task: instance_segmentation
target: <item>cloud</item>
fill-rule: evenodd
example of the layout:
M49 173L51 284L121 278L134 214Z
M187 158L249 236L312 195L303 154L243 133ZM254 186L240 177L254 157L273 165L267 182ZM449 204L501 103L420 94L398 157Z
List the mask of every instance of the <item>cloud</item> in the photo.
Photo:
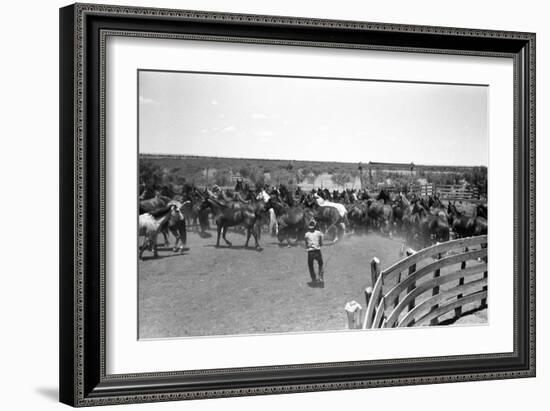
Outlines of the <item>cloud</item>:
M237 130L237 128L233 125L231 125L226 127L221 131L226 132L232 132Z
M271 137L275 135L275 133L271 131L265 130L260 130L262 131L257 131L256 134L257 136L267 138L267 137Z
M216 100L211 100L211 105L217 105L220 103Z
M253 119L267 119L268 116L266 114L262 113L253 113L252 116Z
M159 104L156 100L142 96L141 94L139 97L139 103L142 104L151 104L155 105Z

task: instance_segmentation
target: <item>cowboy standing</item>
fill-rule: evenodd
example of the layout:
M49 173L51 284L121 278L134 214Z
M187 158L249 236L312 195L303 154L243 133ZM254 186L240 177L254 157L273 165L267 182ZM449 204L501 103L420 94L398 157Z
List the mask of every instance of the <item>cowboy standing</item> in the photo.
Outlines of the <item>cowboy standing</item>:
M313 219L308 226L309 230L305 235L305 243L308 255L308 266L310 275L312 281L308 283L309 286L314 287L324 287L323 270L323 261L321 252L321 248L323 240L323 234L316 227L316 223ZM317 261L319 274L317 279L314 268L314 261Z

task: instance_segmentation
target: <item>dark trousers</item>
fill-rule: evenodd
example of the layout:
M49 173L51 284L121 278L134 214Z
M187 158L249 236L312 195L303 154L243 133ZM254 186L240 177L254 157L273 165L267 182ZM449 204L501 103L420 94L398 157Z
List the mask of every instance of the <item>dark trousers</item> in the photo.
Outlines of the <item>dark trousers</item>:
M312 250L308 251L308 265L309 271L312 281L314 281L317 279L315 274L314 267L314 261L316 260L318 263L319 271L319 275L320 279L322 279L323 269L323 262L322 255L320 250Z

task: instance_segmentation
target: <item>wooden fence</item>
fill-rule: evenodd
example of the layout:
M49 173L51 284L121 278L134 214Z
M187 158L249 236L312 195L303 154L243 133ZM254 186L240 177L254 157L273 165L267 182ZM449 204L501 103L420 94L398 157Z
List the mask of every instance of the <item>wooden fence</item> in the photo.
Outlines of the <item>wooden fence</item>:
M463 200L461 199L470 200L474 199L476 200L480 198L480 192L477 186L470 186L466 187L458 185L437 185L436 191L440 198L444 199L453 200Z
M371 263L371 274L372 286L365 289L366 311L363 317L361 305L353 300L345 306L350 329L364 329L402 327L438 324L439 318L453 312L452 318L462 317L464 306L483 308L487 306L487 235L455 240L438 244L416 252L408 249L407 256L380 273L380 262L375 256Z
M409 191L420 196L431 196L435 194L436 193L434 184L427 184L425 185L412 185L409 187Z
M427 184L425 185L410 185L409 191L420 196L430 196L436 194L442 199L449 200L476 200L480 199L481 195L479 188L475 186L451 185L443 185Z

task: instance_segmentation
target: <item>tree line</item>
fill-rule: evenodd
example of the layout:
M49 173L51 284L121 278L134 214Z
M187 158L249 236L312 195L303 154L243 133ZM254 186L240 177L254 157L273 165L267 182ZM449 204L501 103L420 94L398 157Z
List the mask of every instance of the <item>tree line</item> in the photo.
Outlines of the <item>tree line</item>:
M452 185L465 183L478 187L483 194L487 192L487 167L474 167L451 171L452 167L441 167L441 171L430 169L417 168L415 173L386 170L375 170L370 174L366 169L360 170L356 165L349 163L337 163L278 161L271 160L267 161L241 159L235 162L228 159L221 161L189 161L185 159L165 159L159 158L151 159L144 157L139 160L139 175L140 183L152 187L157 187L170 184L175 185L192 184L198 186L211 186L215 184L224 187L235 185L234 177L241 177L252 184L259 185L267 184L272 185L284 184L290 186L302 183L314 184L315 180L322 174L328 174L335 185L342 188L359 180L363 180L363 186L371 188L371 176L372 174L372 185L378 186L383 185L392 186L399 190L406 192L410 184L417 184L422 181L438 185Z

